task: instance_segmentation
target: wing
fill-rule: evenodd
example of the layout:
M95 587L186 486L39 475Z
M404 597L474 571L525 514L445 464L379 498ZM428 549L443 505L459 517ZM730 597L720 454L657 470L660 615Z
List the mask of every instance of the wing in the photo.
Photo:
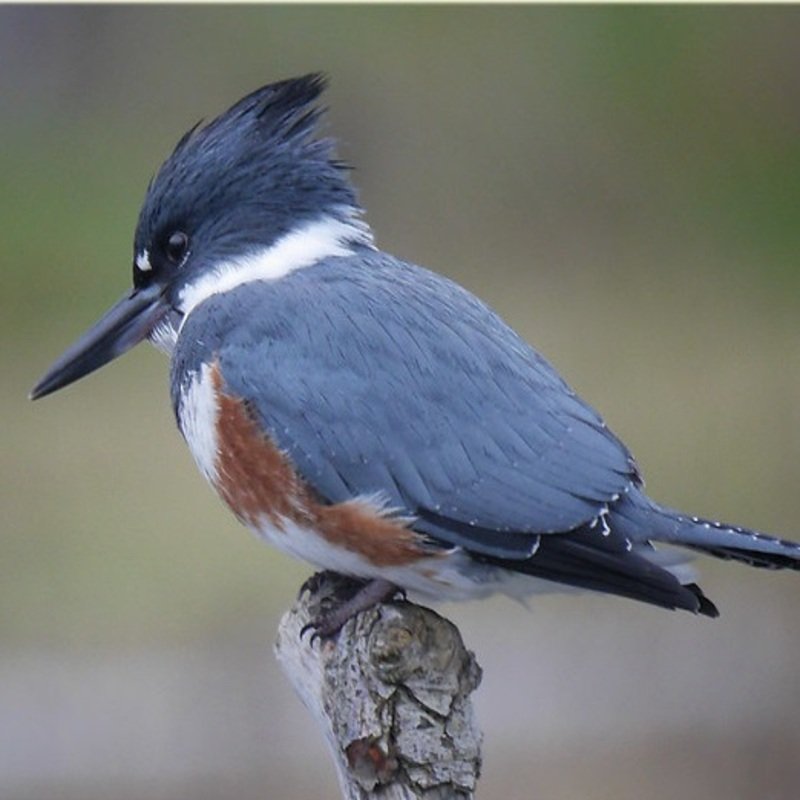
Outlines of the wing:
M371 493L379 495L392 507L417 518L414 527L440 539L488 555L520 558L531 554L539 534L570 530L596 517L601 508L639 480L633 458L596 413L578 397L543 358L512 331L495 313L460 286L420 268L366 251L364 256L333 259L290 275L274 283L249 284L201 305L188 317L180 338L192 340L192 329L221 331L218 343L203 343L215 349L229 391L247 400L261 422L310 485L331 504Z

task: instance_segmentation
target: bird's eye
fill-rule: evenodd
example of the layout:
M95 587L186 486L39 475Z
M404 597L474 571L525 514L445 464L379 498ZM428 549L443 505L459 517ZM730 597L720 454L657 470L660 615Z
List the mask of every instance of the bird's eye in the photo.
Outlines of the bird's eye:
M189 242L188 236L184 233L180 231L176 231L171 234L167 240L165 246L165 253L170 262L178 266L183 260L188 250Z

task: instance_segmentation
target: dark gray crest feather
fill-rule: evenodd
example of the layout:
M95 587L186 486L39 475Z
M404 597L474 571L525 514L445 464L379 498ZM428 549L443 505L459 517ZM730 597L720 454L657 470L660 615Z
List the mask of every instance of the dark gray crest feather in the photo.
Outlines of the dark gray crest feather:
M204 127L201 120L183 136L176 146L171 158L179 157L189 145L214 147L218 140L222 140L233 133L259 136L274 145L305 142L315 130L326 108L314 105L328 84L322 73L311 73L301 77L284 80L263 86L244 97L226 111ZM332 149L333 140L324 140L324 145Z

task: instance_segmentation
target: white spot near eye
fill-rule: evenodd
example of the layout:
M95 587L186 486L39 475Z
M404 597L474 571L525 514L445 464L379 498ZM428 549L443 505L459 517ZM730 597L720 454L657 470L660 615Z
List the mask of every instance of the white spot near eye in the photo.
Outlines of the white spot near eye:
M143 272L147 272L152 271L152 266L149 260L149 253L147 249L145 249L136 256L136 265L139 271Z

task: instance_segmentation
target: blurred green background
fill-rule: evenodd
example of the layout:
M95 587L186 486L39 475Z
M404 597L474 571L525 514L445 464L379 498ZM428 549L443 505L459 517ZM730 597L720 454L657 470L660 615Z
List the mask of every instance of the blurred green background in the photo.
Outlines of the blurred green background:
M655 497L688 510L798 537L800 239L800 10L795 7L84 7L0 7L0 264L2 268L0 647L0 797L16 800L338 797L321 738L275 665L270 649L278 619L309 570L264 547L236 524L198 475L170 417L164 357L146 347L53 398L30 405L25 394L52 359L129 286L132 230L147 181L183 131L264 82L318 68L331 74L330 119L383 248L446 273L484 297L550 358L633 448ZM702 560L703 587L723 611L714 623L607 598L559 596L537 600L530 612L502 599L446 609L487 671L477 704L486 735L485 770L478 796L546 800L700 797L796 800L800 776L800 579Z

